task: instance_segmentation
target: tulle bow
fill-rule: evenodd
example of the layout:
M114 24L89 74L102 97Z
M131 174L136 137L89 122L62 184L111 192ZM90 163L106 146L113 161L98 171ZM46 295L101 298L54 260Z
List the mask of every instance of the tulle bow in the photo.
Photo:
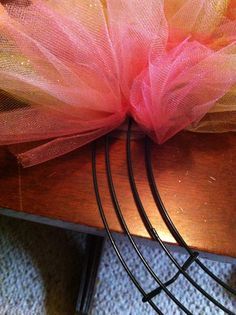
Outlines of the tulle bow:
M235 110L236 101L222 105L222 97L235 97L236 71L236 0L147 0L109 0L105 1L95 0L19 0L5 5L0 5L0 145L7 145L44 140L44 143L17 155L24 166L32 166L69 152L115 129L130 115L134 118L141 128L157 142L162 143L183 129L201 120L208 111L219 111ZM16 100L9 102L9 95Z

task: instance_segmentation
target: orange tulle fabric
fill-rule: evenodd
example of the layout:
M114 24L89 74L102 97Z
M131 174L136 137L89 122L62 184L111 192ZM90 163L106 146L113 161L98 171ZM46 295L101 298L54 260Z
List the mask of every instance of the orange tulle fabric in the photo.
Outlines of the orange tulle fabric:
M102 0L18 0L0 6L0 145L9 145L44 140L44 144L39 144L30 149L17 155L24 166L31 166L43 162L71 151L117 128L129 114L134 118L141 128L157 142L162 143L184 128L197 128L196 124L208 113L231 112L235 110L236 58L236 37L235 0L147 0ZM205 118L205 126L199 127L200 131L210 126Z

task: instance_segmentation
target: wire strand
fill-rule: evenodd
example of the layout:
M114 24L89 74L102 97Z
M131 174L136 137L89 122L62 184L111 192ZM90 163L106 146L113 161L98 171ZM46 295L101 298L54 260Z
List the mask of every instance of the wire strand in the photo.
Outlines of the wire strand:
M153 172L151 157L150 146L150 141L147 137L145 140L145 151L146 169L149 182L153 197L161 215L168 228L173 236L179 244L180 245L185 248L186 251L191 255L195 254L194 253L184 240L182 236L181 236L169 215L167 209L166 209L159 193ZM236 295L236 290L232 288L225 283L220 279L213 273L197 258L195 261L202 270L203 270L213 279L220 285L234 295Z
M92 152L92 167L93 179L94 189L98 206L99 212L103 222L106 232L114 250L123 267L127 273L133 283L139 291L143 296L144 297L147 295L127 265L116 244L110 230L104 211L99 191L97 176L96 165L96 141L93 145ZM152 302L154 301L149 301L150 306L155 310L157 314L162 315L164 315L160 309Z

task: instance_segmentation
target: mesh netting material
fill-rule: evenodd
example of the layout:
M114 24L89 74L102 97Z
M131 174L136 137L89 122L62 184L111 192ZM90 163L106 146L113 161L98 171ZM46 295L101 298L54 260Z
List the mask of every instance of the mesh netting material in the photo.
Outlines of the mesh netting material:
M192 124L188 129L192 131L201 132L221 132L236 131L236 89L232 90L219 100L215 106L210 110L198 124Z
M136 0L69 0L65 1L59 0L17 0L0 3L0 145L5 145L49 139L46 143L23 153L18 156L24 167L37 164L69 152L103 135L119 126L130 114L146 132L158 143L162 143L181 130L188 127L200 131L226 131L235 129L236 42L236 0L176 0L150 1ZM200 125L195 125L205 116Z

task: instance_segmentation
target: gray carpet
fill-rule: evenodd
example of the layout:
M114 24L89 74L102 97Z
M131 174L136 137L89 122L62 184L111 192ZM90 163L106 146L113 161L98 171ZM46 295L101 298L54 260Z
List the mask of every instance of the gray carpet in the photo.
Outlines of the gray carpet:
M78 233L3 217L0 216L0 315L73 315L77 296L84 251L85 236ZM105 246L103 259L101 263L92 311L92 315L150 315L155 314L147 304L143 304L139 293L133 286L113 252L109 242ZM177 283L169 288L194 314L200 315L211 314L216 315L225 313L216 308L191 287L184 278L180 277ZM150 242L145 242L139 246L145 256L162 280L167 280L175 271L164 254ZM236 300L202 273L194 264L190 269L190 273L197 282L210 293L232 310L236 310ZM134 273L146 289L154 288L155 284L150 279L133 253L126 240L122 237L116 237L117 242ZM216 273L219 277L232 286L236 286L236 265L215 262L204 260L208 267ZM163 313L169 315L182 314L175 305L162 293L156 300ZM183 255L175 254L179 262L183 262L187 257Z

